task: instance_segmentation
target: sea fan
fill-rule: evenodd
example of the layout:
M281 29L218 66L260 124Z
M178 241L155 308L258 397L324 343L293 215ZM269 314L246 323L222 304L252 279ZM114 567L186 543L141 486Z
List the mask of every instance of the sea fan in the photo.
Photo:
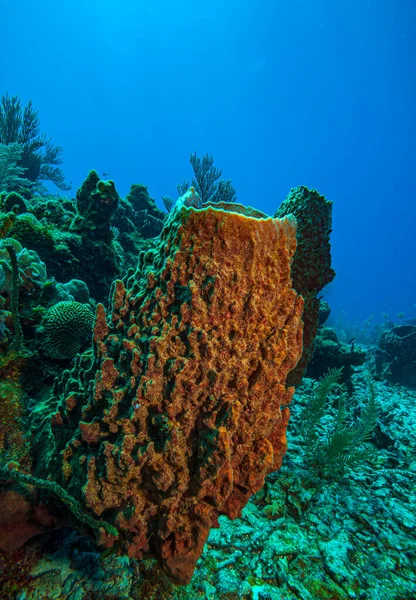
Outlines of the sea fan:
M9 144L0 144L0 191L7 191L12 188L23 189L29 187L31 182L23 177L25 169L17 165L22 155L22 146L17 143L13 143Z

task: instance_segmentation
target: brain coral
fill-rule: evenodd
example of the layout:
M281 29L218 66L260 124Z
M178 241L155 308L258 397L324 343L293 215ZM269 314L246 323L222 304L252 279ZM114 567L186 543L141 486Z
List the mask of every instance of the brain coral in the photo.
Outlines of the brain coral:
M66 359L73 358L80 350L82 344L92 337L93 314L89 305L71 301L64 301L56 304L46 311L44 318L42 329L43 338L42 345L46 354L52 358L61 359Z
M107 317L104 307L98 304L94 330L94 359L89 372L76 366L59 387L47 428L40 432L36 472L55 481L76 498L87 513L116 527L117 537L101 530L99 542L133 557L155 556L175 583L188 583L212 526L217 527L220 514L236 519L252 494L262 487L267 474L279 468L286 449L286 431L293 388L286 387L286 378L301 356L303 299L292 289L290 266L296 245L296 224L292 216L281 219L254 217L241 206L196 208L179 202L168 218L154 249L140 255L137 272L127 280L114 282L112 314ZM55 440L47 454L43 448Z

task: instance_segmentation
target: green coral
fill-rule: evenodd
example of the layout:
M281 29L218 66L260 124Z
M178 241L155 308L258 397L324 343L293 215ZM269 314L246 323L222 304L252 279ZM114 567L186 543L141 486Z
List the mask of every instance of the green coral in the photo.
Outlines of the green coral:
M26 212L27 208L26 203L24 199L19 193L15 192L9 192L4 198L2 202L2 210L8 212L12 211L17 214Z
M29 186L30 182L23 177L25 170L20 164L23 151L22 145L18 143L3 143L1 137L1 130L0 132L0 191L7 191L13 187L21 190ZM0 109L0 131L1 129L1 107Z
M75 357L80 350L82 345L91 337L94 317L89 305L71 301L64 301L58 303L47 310L44 316L43 324L39 331L43 335L42 346L45 352L49 357L57 359L69 359Z
M9 182L13 188L31 185L33 190L44 192L46 188L42 185L41 181L51 181L62 190L68 190L72 187L65 181L65 177L60 167L63 161L63 151L61 147L53 144L48 136L41 133L38 112L33 109L33 104L30 100L24 108L18 95L12 96L5 94L0 97L0 145L7 148L14 147L15 155L14 159L17 171ZM21 180L22 172L28 180Z
M328 201L315 190L310 190L304 186L299 186L291 191L274 215L275 218L282 218L288 215L293 215L297 222L297 245L291 268L291 275L294 289L304 297L304 303L303 320L304 324L303 339L303 355L295 368L289 375L287 381L288 385L297 385L301 382L304 371L312 355L314 341L317 333L319 316L319 292L334 279L335 273L331 266L331 257L330 234L332 230L332 202Z
M13 237L19 241L24 245L29 247L42 255L47 255L52 252L53 252L55 244L54 235L54 227L50 224L39 221L33 214L27 213L19 214L13 226Z
M71 231L82 233L88 231L88 235L94 239L103 241L107 243L111 243L113 236L110 222L116 211L120 200L113 181L100 180L96 171L92 170L89 173L81 188L77 191L76 198L76 204L77 212L70 226Z

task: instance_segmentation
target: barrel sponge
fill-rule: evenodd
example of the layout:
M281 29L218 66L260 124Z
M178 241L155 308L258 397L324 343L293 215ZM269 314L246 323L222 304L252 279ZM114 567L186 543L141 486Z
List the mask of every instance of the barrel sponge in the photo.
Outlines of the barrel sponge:
M220 514L235 520L252 495L262 488L267 474L280 468L286 449L286 431L293 388L285 386L287 374L294 368L302 353L302 321L303 299L292 287L290 267L296 244L296 223L292 216L279 219L248 216L234 203L228 211L211 206L199 208L179 203L166 219L164 229L151 250L141 254L136 273L124 281L114 282L111 313L108 319L103 305L98 304L93 336L95 362L90 385L79 383L79 390L72 387L82 378L71 375L71 387L61 388L51 423L56 449L42 468L83 505L88 513L110 522L119 532L117 539L103 538L100 542L132 557L155 556L175 583L188 584L212 526L217 527Z
M47 310L44 316L42 330L43 335L42 344L45 354L52 358L59 359L69 359L74 357L80 350L83 343L87 341L92 336L93 314L89 305L71 301L63 301L56 304Z

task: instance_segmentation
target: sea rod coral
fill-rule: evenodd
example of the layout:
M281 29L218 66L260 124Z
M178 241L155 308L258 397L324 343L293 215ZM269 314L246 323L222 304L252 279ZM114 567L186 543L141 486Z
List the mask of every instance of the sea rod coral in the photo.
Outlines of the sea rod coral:
M286 379L302 355L303 299L292 287L290 267L296 247L296 220L292 217L272 218L237 204L203 205L194 190L177 202L153 248L140 254L137 270L113 285L111 315L99 303L95 317L93 354L88 365L88 354L78 358L71 372L66 371L50 399L35 410L32 416L33 446L33 483L49 480L44 489L66 490L47 505L53 524L76 524L80 508L89 517L88 522L108 525L94 527L99 544L132 557L155 556L174 582L188 584L211 528L217 527L220 514L236 519L251 496L263 486L266 474L279 469L286 450L286 431L293 388L286 386ZM4 538L8 489L5 485L0 500L3 516L0 523L0 549ZM25 478L17 476L14 466L10 471L10 491L23 490ZM33 506L29 530L33 536ZM78 507L71 516L67 506ZM59 506L59 497L68 499ZM85 521L77 526L85 531Z

